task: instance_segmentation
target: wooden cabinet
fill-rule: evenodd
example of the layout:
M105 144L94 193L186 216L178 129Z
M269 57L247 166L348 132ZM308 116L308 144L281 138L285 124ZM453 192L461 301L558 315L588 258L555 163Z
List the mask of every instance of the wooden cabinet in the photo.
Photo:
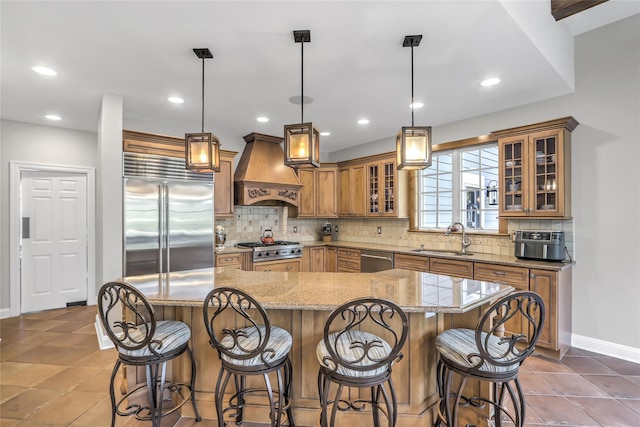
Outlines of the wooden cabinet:
M329 246L327 245L325 255L325 272L337 272L337 260L338 248Z
M467 261L462 261L443 258L431 257L429 263L429 270L431 273L463 278L473 279L473 262Z
M337 259L337 272L361 272L361 264L360 251L355 249L338 248Z
M215 258L215 267L228 267L240 269L243 269L243 253L216 253Z
M326 256L326 248L323 246L318 246L316 247L311 247L307 248L309 253L308 260L308 271L313 272L325 272Z
M571 131L579 124L571 117L492 133L498 137L499 155L499 191L501 199L499 205L500 217L569 217L571 213L570 180L571 176L570 163L570 153Z
M400 254L396 253L394 256L394 268L404 269L423 272L429 272L429 257L424 256L412 255Z
M474 279L477 280L507 284L514 287L516 291L529 290L529 269L527 268L480 263L474 263ZM523 330L523 323L521 317L516 316L505 323L505 332L511 334L526 334L528 331Z
M301 259L295 259L291 260L287 260L273 261L254 263L253 266L253 271L276 272L300 272L302 266Z
M365 182L365 165L361 164L339 169L339 179L338 214L341 216L364 216L366 211Z
M297 210L297 217L319 217L326 218L337 217L338 213L338 171L336 166L330 167L324 166L320 168L309 169L301 168L297 170L299 180L303 186L300 191L300 204Z
M406 172L398 171L396 165L395 159L388 159L379 161L367 163L367 188L366 199L367 207L366 216L373 216L407 217L407 196L401 197L401 191L406 189Z
M214 215L216 218L233 217L234 197L233 166L234 156L238 153L228 151L220 150L220 172L214 174Z

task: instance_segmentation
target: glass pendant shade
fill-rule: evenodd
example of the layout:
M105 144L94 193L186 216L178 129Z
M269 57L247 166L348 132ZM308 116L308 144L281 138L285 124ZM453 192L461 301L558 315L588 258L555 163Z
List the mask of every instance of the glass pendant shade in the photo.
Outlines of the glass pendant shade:
M319 157L320 159L319 142L319 130L311 123L300 123L302 124L284 125L285 137L284 143L285 161L285 165L292 167L312 166L315 167L320 167Z
M185 150L186 165L187 169L198 172L220 172L220 162L219 141L217 137L211 133L187 133L185 136Z
M397 164L397 169L412 170L417 170L426 168L430 166L432 162L431 126L413 126L411 127L402 127L397 135L396 142Z

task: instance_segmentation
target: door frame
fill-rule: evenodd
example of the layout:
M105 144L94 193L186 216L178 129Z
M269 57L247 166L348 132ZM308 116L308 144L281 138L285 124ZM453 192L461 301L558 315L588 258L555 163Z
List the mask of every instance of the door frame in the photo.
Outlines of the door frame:
M96 252L95 222L96 218L95 201L95 168L34 163L14 161L10 161L9 200L9 251L10 317L19 316L21 309L21 280L20 237L21 181L22 171L39 172L58 172L73 173L86 176L87 186L87 204L86 208L87 226L87 305L97 305L96 285L96 268L95 264Z

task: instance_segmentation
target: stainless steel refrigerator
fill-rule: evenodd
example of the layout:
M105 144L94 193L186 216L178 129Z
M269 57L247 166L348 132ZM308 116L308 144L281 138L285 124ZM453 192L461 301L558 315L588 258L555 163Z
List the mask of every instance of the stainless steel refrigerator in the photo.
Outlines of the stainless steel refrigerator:
M184 161L156 156L132 155L128 153L125 156L124 199L124 276L214 267L214 230L213 179L210 174L194 174L184 169Z

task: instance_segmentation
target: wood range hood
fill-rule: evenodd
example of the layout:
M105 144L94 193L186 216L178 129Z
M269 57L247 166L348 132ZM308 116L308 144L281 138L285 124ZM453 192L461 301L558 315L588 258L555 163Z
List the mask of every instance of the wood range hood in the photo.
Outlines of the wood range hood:
M278 205L289 204L297 207L299 204L301 184L294 170L284 164L284 151L282 146L283 138L256 133L251 133L243 137L246 145L236 168L234 176L235 200L235 205Z

